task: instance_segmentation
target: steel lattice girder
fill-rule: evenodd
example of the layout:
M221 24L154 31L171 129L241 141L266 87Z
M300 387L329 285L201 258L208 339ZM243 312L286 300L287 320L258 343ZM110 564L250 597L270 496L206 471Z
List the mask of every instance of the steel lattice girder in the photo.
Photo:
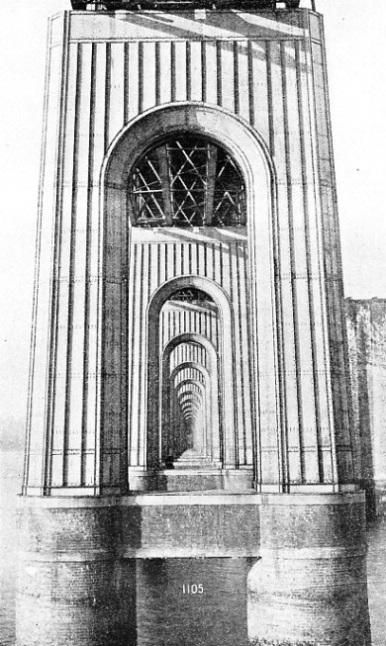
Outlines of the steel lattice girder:
M135 224L142 226L232 226L245 224L245 185L239 169L226 151L201 137L189 135L183 135L158 146L145 154L135 165L129 180L129 193L132 217Z

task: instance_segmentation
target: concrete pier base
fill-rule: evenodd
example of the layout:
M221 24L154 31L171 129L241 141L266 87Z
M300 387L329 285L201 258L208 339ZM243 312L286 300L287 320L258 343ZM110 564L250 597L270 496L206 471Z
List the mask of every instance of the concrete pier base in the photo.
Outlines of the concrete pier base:
M136 642L136 561L119 558L116 537L120 537L119 526L119 510L111 508L48 507L35 499L34 503L25 498L19 514L19 528L20 542L16 607L16 646L116 646L127 646Z
M371 642L367 596L366 562L365 509L364 494L335 494L331 495L278 495L264 496L260 510L260 559L253 567L248 578L248 634L252 643L263 646L283 644L297 646L370 646Z
M144 590L143 568L138 570L138 560L163 559L241 559L255 556L258 550L260 496L253 494L228 494L215 492L217 494L148 494L124 497L19 497L19 559L17 591L16 646L132 646L136 644L138 602L137 591L143 608L150 590ZM181 601L181 585L186 582L181 573L180 581L174 586Z
M204 581L202 601L216 600L220 586L227 590L228 603L232 598L232 581L236 582L234 596L240 599L240 580L245 582L245 612L249 640L257 645L330 646L370 646L366 575L365 494L262 494L207 492L194 494L160 493L114 498L21 497L19 513L19 578L17 588L17 646L135 646L139 603L144 608L150 599L151 591L146 589L146 566L138 562L153 559L218 559L218 573L227 571L221 560L244 559L244 574L229 581ZM203 583L200 572L206 571L202 560L195 576L177 564L164 566L173 574L172 590L168 590L174 604L182 603L182 583ZM246 585L246 567L251 567Z
M19 586L17 609L17 625L16 646L107 646L125 646L136 643L135 608L135 572L136 562L123 561L109 562L88 562L72 563L56 561L55 563L24 561L21 566L18 580L26 582Z

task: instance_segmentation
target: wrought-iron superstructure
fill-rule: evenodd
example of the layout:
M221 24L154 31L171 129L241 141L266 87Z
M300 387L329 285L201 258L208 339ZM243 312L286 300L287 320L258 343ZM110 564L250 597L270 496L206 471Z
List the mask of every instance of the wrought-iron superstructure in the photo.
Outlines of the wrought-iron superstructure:
M218 227L245 225L245 186L241 173L231 156L221 147L201 137L182 134L157 145L142 156L135 165L129 178L130 214L134 225L147 226L211 226Z
M71 0L73 10L98 10L105 11L154 9L171 10L177 10L188 9L193 7L227 9L234 8L252 10L274 10L279 6L284 6L289 9L297 9L300 5L300 0ZM312 0L314 6L315 0Z

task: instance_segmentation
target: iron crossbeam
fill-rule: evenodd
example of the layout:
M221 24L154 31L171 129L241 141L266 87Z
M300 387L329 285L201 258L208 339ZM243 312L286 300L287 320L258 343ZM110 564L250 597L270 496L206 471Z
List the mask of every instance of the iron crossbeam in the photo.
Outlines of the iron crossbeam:
M282 7L292 10L298 8L301 0L71 0L72 9L76 11L93 10L100 11L135 10L148 9L177 11L185 9L194 9L198 8L211 9L228 9L257 10L264 9L275 10ZM313 9L315 10L315 0L311 0Z

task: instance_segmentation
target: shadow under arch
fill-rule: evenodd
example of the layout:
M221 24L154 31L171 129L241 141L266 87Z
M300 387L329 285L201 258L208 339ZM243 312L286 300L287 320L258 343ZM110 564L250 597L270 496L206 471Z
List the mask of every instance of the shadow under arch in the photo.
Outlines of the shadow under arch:
M277 186L275 169L266 144L258 132L240 117L220 107L197 102L177 102L155 107L129 122L118 134L108 150L101 171L101 190L100 283L99 317L102 341L98 360L100 420L100 470L102 486L111 486L111 480L104 482L110 471L103 466L110 458L113 434L118 432L121 439L120 464L121 486L125 487L127 468L127 417L126 411L127 371L126 349L127 345L127 285L132 225L128 218L127 180L135 162L150 147L176 133L187 132L201 134L226 149L238 165L245 181L248 243L249 300L248 305L252 363L252 419L257 421L253 430L254 470L257 484L266 478L279 483L285 479L286 438L281 417L282 402L285 395L282 385L280 326L275 321L281 317L280 285L277 279L279 264L277 210ZM146 469L149 455L153 461L153 450L146 446L146 438L142 440L140 450L140 463ZM121 402L120 417L112 420L110 400ZM114 355L110 350L117 345L118 338L120 346ZM152 330L148 334L149 348L152 344ZM266 451L262 460L262 445ZM236 460L230 456L232 464Z

